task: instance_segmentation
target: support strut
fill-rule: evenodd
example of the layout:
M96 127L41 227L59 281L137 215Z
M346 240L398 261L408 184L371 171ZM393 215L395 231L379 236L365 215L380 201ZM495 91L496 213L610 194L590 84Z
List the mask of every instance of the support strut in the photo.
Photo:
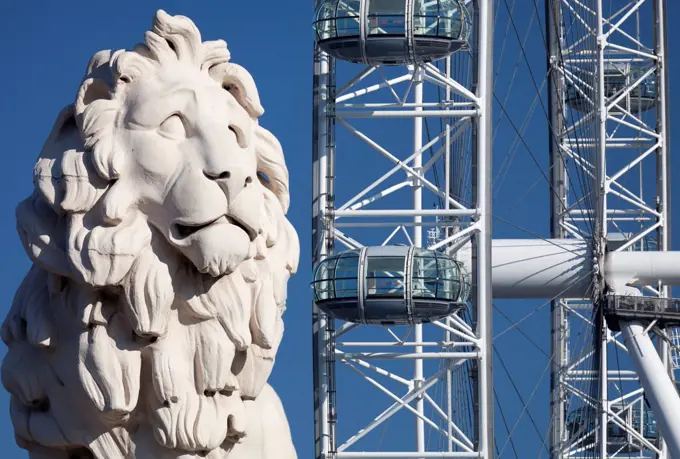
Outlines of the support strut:
M626 347L638 374L647 399L651 406L661 430L664 439L667 445L671 458L680 458L680 397L651 339L645 331L645 327L638 321L621 322L621 327Z

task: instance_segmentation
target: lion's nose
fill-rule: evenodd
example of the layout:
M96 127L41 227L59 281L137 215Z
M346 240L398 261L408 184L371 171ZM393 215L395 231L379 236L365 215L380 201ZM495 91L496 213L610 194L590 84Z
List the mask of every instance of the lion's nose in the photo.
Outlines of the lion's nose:
M204 171L204 174L207 178L216 182L222 187L227 194L227 196L230 201L234 200L239 193L252 184L253 178L251 174L236 170L225 170L217 172L208 171Z

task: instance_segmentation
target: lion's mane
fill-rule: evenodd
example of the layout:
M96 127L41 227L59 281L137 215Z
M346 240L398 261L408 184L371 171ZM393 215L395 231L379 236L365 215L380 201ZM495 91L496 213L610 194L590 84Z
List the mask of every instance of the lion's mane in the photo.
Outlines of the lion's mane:
M279 141L256 122L263 112L253 79L245 69L231 62L225 41L202 41L199 31L188 18L158 12L143 42L131 51L99 52L91 60L75 101L60 113L34 168L34 193L17 207L17 227L23 245L34 264L20 286L1 333L9 349L2 366L2 382L11 393L11 410L17 441L37 457L64 458L93 456L97 458L220 456L247 434L247 406L265 386L282 334L287 280L298 269L299 245L296 233L285 216L289 206L288 173ZM117 181L126 171L125 156L113 140L112 131L121 108L120 96L137 77L176 61L189 62L232 93L251 118L257 138L256 153L264 204L261 210L263 231L255 241L255 253L232 273L216 278L198 271L150 225L131 192Z

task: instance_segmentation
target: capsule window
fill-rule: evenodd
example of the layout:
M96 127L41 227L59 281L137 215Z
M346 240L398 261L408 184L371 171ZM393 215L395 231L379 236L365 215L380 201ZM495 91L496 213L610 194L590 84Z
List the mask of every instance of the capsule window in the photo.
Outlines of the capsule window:
M376 296L404 296L404 277L405 259L402 257L370 257L367 262L366 275L366 281L367 295Z
M350 298L358 296L358 271L359 257L358 253L354 252L338 258L335 270L335 292L336 298Z

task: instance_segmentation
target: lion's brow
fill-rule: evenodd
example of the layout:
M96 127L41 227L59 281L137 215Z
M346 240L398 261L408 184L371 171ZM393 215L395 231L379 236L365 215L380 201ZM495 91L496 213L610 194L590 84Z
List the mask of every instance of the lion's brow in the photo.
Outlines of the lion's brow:
M182 112L186 110L190 104L197 106L199 102L198 94L196 88L189 87L185 84L176 84L172 86L149 96L139 101L130 113L130 121L144 126L158 124L168 115L174 110Z

